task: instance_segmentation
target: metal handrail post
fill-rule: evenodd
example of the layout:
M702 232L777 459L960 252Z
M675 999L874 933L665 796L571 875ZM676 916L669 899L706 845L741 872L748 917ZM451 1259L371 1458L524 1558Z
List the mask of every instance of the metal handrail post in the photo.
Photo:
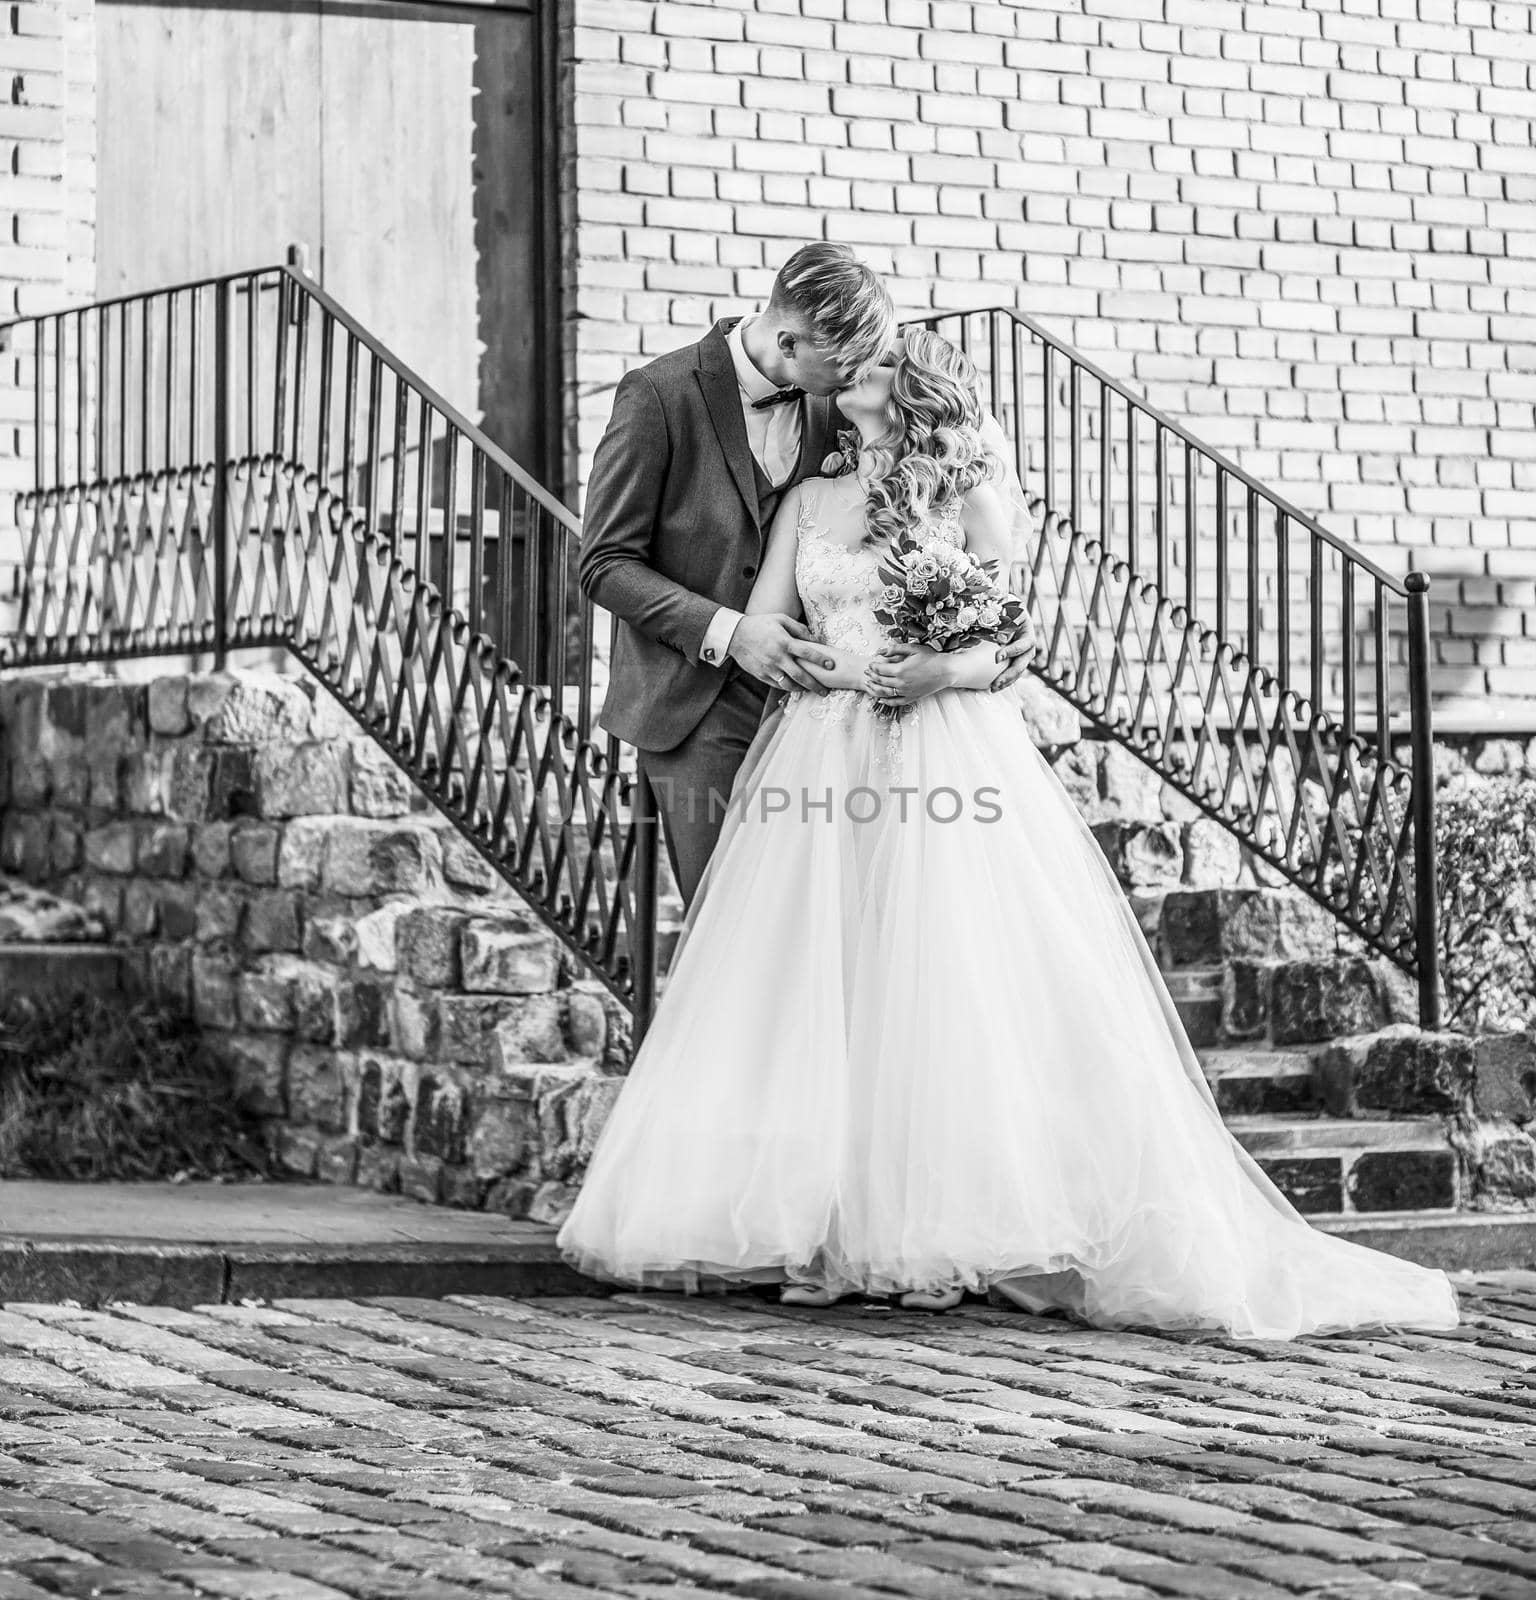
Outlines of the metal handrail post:
M1419 994L1419 1018L1421 1027L1437 1030L1441 1025L1439 938L1438 871L1435 829L1435 784L1430 673L1429 576L1415 571L1406 575L1412 763L1412 796L1415 864L1415 948Z
M215 670L224 671L227 662L230 522L230 462L229 413L230 361L229 356L230 284L226 279L215 286L214 375L214 475L212 521L215 654Z

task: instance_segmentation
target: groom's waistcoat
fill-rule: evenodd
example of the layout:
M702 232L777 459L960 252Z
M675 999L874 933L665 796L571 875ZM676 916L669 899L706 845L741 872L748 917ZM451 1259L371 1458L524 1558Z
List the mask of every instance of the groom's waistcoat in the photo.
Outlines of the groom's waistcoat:
M735 318L721 321L701 340L626 374L616 389L612 417L595 455L588 485L578 574L582 589L618 619L601 727L645 751L671 750L695 728L735 668L702 663L698 654L708 625L720 605L743 611L762 561L772 517L788 487L818 473L844 421L829 399L806 396L802 401L801 449L791 477L775 489L751 455L737 379L725 337Z
M794 473L782 484L775 487L754 456L753 460L754 482L757 498L758 522L764 532L770 528L778 507L788 489L804 475Z

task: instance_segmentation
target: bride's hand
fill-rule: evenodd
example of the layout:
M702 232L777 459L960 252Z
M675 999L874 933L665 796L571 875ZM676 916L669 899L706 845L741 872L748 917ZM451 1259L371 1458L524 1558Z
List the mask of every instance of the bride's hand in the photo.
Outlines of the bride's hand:
M945 654L930 647L903 643L894 643L885 647L872 658L866 672L864 686L871 695L885 704L904 706L942 689L953 686L952 663Z

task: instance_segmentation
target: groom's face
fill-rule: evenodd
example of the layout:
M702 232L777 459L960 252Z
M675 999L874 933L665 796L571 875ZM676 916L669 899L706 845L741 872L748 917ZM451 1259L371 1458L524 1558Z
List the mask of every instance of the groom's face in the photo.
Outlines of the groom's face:
M789 374L788 381L812 395L822 397L829 396L847 387L856 370L856 363L845 353L832 346L819 345L808 332L786 331L780 335L779 351Z

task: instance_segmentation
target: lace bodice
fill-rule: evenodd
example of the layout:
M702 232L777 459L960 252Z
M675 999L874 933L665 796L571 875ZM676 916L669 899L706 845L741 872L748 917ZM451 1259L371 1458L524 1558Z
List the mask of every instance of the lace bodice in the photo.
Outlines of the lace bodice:
M852 475L843 478L806 480L800 487L795 574L808 625L818 641L869 655L881 648L887 637L872 614L882 586L878 573L880 557L873 548L859 545L864 515L864 497ZM935 521L933 532L960 546L965 542L957 504Z
M810 479L800 485L795 572L807 626L818 641L861 654L873 655L889 638L873 614L883 584L879 576L880 557L875 548L861 544L865 501L856 478ZM871 699L860 689L836 689L821 697L793 687L786 698L786 712L844 725L856 716L876 717ZM885 736L876 748L876 764L889 775L899 775L902 764L902 717L879 718ZM935 521L934 533L956 544L965 543L958 504Z

